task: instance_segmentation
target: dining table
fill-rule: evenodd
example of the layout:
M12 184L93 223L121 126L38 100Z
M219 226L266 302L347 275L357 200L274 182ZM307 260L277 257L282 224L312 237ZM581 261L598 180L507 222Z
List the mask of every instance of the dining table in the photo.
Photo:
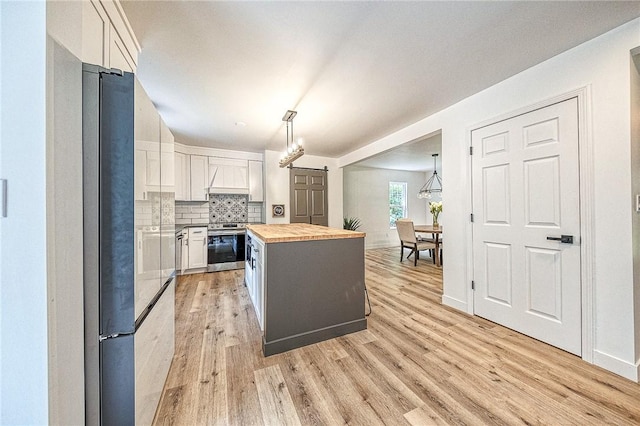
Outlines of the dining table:
M436 226L430 225L414 225L414 230L416 234L423 233L428 233L432 234L435 246L435 261L438 266L442 266L442 263L439 255L441 242L440 236L443 231L443 227L440 225Z

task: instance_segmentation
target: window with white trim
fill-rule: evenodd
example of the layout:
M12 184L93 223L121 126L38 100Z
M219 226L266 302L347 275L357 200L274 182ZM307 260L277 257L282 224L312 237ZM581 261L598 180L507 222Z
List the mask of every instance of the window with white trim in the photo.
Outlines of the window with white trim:
M407 182L389 182L389 198L390 220L390 229L396 229L396 220L407 217Z

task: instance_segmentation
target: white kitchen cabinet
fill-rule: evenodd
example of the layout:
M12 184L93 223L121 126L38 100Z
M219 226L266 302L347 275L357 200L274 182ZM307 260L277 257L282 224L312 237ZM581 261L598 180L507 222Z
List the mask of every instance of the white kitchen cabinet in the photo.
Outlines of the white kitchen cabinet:
M253 244L254 244L255 269L253 274L255 299L254 304L259 325L261 330L264 331L264 315L265 311L264 296L264 271L265 245L260 242L259 240L255 239Z
M133 73L136 67L126 47L112 24L111 23L109 30L110 30L109 45L109 68L114 68Z
M138 53L138 47L128 23L124 21L122 14L115 2L108 0L92 0L83 2L82 15L82 61L108 68L114 68L135 73Z
M107 60L105 56L105 40L108 40L110 33L110 20L104 9L98 4L91 1L82 2L83 7L82 32L82 61L97 65L106 66Z
M247 288L248 293L253 303L253 288L254 284L253 277L253 260L252 256L245 259L245 284Z
M190 227L188 230L188 269L207 267L207 227Z
M263 161L258 161L248 160L249 196L249 202L264 202L263 176Z
M209 157L209 162L208 166L210 183L209 186L212 192L223 193L248 193L249 184L248 179L248 161L239 159L228 159L217 157Z
M262 241L258 240L252 232L248 230L247 235L247 241L250 241L250 245L251 257L247 261L245 265L245 279L249 295L254 307L261 331L264 331L264 271L265 245Z
M191 184L190 191L190 199L193 201L206 201L207 199L209 184L209 167L208 157L197 155L190 155L190 180Z
M190 156L186 154L175 152L174 159L175 193L175 201L189 201L191 193L190 186Z

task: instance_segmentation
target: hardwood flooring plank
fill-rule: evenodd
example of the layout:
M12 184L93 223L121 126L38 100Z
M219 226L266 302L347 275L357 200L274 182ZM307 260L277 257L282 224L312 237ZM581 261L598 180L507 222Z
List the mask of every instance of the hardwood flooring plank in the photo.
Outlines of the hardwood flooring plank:
M282 424L321 425L481 425L488 424L597 425L640 425L640 385L582 361L577 357L491 322L442 305L442 270L423 258L415 268L412 261L398 262L397 248L371 250L366 251L366 281L373 312L367 319L369 329L265 358L262 354L262 338L241 270L179 276L176 288L176 351L154 421L155 425L243 425Z
M275 365L254 371L255 378L264 424L268 426L288 425L301 425L294 405L279 366Z
M283 354L283 360L281 366L281 370L286 381L293 401L297 409L299 418L304 425L337 425L345 423L333 401L327 389L321 386L314 380L310 370L306 364L302 359L300 349Z
M255 383L254 370L251 364L251 356L246 356L249 349L246 345L226 346L227 391L227 399L229 424L238 425L264 425L258 394L258 390Z
M412 410L404 415L405 419L413 426L421 426L430 425L435 426L448 425L450 424L446 419L439 415L436 411L425 405Z
M207 289L209 285L206 281L202 280L198 282L191 305L190 313L200 312L203 304L203 299L208 295Z
M366 343L358 345L353 345L351 340L343 337L346 350L361 367L363 369L362 374L372 378L378 387L387 395L392 396L403 409L406 412L423 405L423 401L388 368L373 355L367 348Z
M323 352L317 349L314 345L298 349L302 351L302 358L305 362L313 378L319 385L324 387L336 408L346 424L353 424L362 425L366 424L379 425L384 425L383 420L378 415L366 402L366 395L360 394L359 390L334 362L325 357Z
M222 343L223 329L217 328L205 328L202 348L201 352L198 390L197 413L196 424L201 425L228 425L227 386L226 352Z

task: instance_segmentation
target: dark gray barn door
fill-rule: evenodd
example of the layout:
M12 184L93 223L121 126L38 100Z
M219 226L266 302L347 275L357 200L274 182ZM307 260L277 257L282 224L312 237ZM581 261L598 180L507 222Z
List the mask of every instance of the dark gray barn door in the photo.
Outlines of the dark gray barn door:
M290 202L291 208L290 223L305 223L328 226L327 170L317 170L290 168Z

